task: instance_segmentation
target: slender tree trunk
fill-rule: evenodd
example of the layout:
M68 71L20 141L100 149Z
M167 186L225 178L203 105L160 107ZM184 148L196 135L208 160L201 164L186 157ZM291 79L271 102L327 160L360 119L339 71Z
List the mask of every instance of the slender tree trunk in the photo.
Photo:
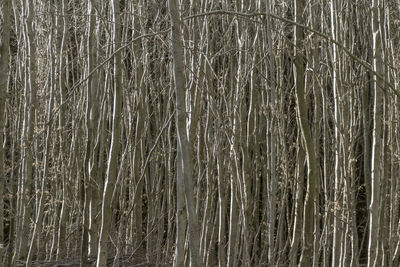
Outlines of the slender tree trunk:
M276 172L275 159L276 153L274 113L275 115L275 89L276 85L275 66L275 54L273 50L272 36L270 10L270 0L265 0L266 8L266 25L268 50L269 58L268 56L269 69L268 69L270 82L269 84L270 90L269 103L271 110L272 115L267 127L269 131L268 133L270 140L269 139L270 147L270 167L271 171L270 186L270 190L269 194L270 198L269 209L269 237L268 241L269 245L268 249L268 254L269 264L274 265L276 253L275 252L275 234L276 212L277 179Z
M304 31L301 27L295 26L295 59L294 64L297 107L298 122L305 148L307 161L307 186L304 205L303 236L303 244L299 267L307 267L312 265L314 220L314 208L317 191L316 185L319 179L319 172L318 165L316 161L316 156L314 144L308 118L307 93L306 95L305 78L304 42L305 40ZM304 0L296 0L295 5L295 14L296 22L300 24L304 24L304 19L303 17L306 5Z
M48 124L46 131L45 144L43 160L43 175L38 193L40 196L32 234L30 241L28 253L26 261L26 266L29 267L32 265L32 258L34 253L38 253L37 258L42 253L40 245L36 247L36 237L39 245L41 236L43 219L44 215L44 199L45 189L49 173L49 162L51 130L50 128L51 124ZM47 109L47 121L49 121L52 116L52 110L55 87L55 57L53 53L53 49L52 45L54 32L51 30L49 43L50 65L50 77L49 81L50 87L50 97ZM53 16L52 21L53 27L55 23ZM50 11L52 8L50 6Z
M5 239L4 232L4 200L5 184L6 184L4 168L5 151L3 145L4 139L5 109L7 87L8 83L9 65L9 57L10 35L11 23L10 19L11 7L11 0L5 0L0 3L0 27L2 30L0 34L0 243L2 246L0 249L0 265L3 261L4 249L4 243Z
M219 142L216 148L217 152L216 158L217 162L218 180L218 208L219 216L218 214L219 219L218 246L218 267L222 267L226 266L226 252L225 247L226 243L226 239L225 235L226 231L226 199L225 192L226 192L224 184L222 182L224 176L225 178L225 172L223 162L223 157L220 152L222 148L221 144Z
M88 79L87 84L87 124L89 152L88 164L86 165L88 176L88 186L87 190L88 194L88 223L89 235L88 244L89 242L88 251L89 256L95 256L98 249L99 223L100 203L101 194L99 194L102 184L101 179L103 166L103 162L99 161L102 144L103 125L102 118L99 116L101 107L102 88L100 84L98 72L94 72ZM99 36L99 32L95 28L96 21L95 10L99 8L98 1L92 0L88 4L88 9L89 18L87 47L88 59L88 71L90 74L98 64L97 59L100 49L100 45L95 43L95 36Z
M182 161L182 176L181 181L183 180L184 186L188 224L190 255L190 262L192 267L202 266L199 254L199 248L200 244L199 237L199 229L196 209L195 208L194 196L193 192L192 163L191 145L188 141L188 135L186 122L187 112L186 114L185 93L184 60L183 52L180 15L178 9L178 0L169 0L169 9L172 27L172 49L174 65L175 92L176 96L176 112L177 144L181 157L177 158L178 161Z
M177 160L176 164L177 174L176 190L177 190L177 202L176 225L176 245L175 260L174 265L175 267L184 266L185 254L184 250L185 244L186 221L185 210L184 190L183 181L180 180L182 176L182 161ZM182 155L178 154L177 159Z
M369 209L370 218L369 223L368 265L368 267L380 266L381 253L379 241L381 232L379 228L380 214L379 208L381 199L381 186L383 163L381 155L382 144L383 110L383 97L382 90L385 86L384 82L375 75L373 75L372 78L374 96L373 117L372 143L371 172L371 197ZM372 55L373 53L373 70L382 76L383 70L383 59L381 33L381 12L382 4L380 0L373 0L371 8L372 14L371 20L373 40Z
M58 225L57 248L57 259L62 259L66 253L66 231L67 222L66 220L68 212L67 199L67 184L69 169L66 162L63 161L67 159L66 155L67 153L67 135L65 134L66 130L66 107L64 105L60 107L59 116L60 140L61 171L61 187L62 201ZM62 24L62 33L59 51L59 80L60 102L64 103L66 99L66 74L64 70L66 63L64 52L67 46L68 32L68 27L69 23L68 16L64 16L61 24L61 19L58 18L61 25L59 25L60 32ZM57 10L61 10L64 14L66 13L68 4L66 0L57 1Z
M335 156L334 179L335 179L334 186L334 197L333 228L333 237L332 260L332 267L339 266L341 252L342 250L342 231L343 233L341 216L342 212L341 205L342 185L341 170L342 168L341 163L342 161L341 156L343 156L341 152L342 151L340 129L339 129L342 125L341 118L341 114L340 97L341 97L338 73L339 64L338 63L339 59L337 53L337 46L332 43L332 59L333 63L332 72L332 87L334 98L334 105L335 135L335 147L334 152ZM338 5L337 1L331 1L331 34L333 39L338 39L337 28L337 5Z
M112 133L109 157L108 159L107 174L106 180L104 186L101 219L101 226L97 258L97 267L107 267L108 243L109 235L111 227L111 222L113 210L112 209L112 195L115 187L115 183L117 176L117 169L120 146L120 138L122 98L121 69L121 57L119 52L114 55L114 71L113 108ZM113 27L113 51L117 51L120 45L121 36L120 29L120 10L119 1L114 0L112 1Z
M294 204L294 214L293 227L292 234L291 249L289 253L289 266L294 267L298 265L298 252L301 239L303 216L302 212L304 203L303 204L304 190L304 174L305 156L305 152L303 147L302 147L300 134L299 133L297 144L298 147L296 163L296 178L294 182L295 195Z
M35 119L36 91L36 54L35 33L33 27L34 9L33 0L26 0L23 11L25 16L24 29L25 47L27 51L25 79L25 87L24 126L22 139L24 148L23 153L22 167L21 186L19 187L20 199L19 221L20 225L17 232L18 246L17 258L26 259L28 251L28 242L25 241L28 235L30 238L29 224L31 217L32 208L29 199L31 195L33 176L33 136Z

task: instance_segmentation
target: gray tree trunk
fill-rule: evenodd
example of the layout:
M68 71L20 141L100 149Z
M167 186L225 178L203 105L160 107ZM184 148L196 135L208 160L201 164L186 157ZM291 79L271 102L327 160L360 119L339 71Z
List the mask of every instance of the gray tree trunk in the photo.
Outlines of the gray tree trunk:
M113 214L112 196L115 186L117 175L117 169L120 147L121 116L122 100L122 88L121 57L120 53L116 52L120 46L121 35L120 30L120 10L119 1L113 0L112 3L113 25L113 50L115 53L113 62L114 72L113 106L112 127L112 135L107 170L107 177L104 186L101 217L101 226L98 249L97 260L97 267L107 267L108 251L108 243L111 226L112 212Z
M182 163L182 178L177 178L177 181L183 181L185 194L187 216L188 220L189 243L190 257L190 265L193 267L202 266L199 254L200 243L199 238L199 227L196 209L195 209L192 167L192 160L191 145L188 141L188 131L186 122L187 114L186 110L185 91L184 63L183 52L180 14L178 8L178 0L169 0L169 9L172 27L172 51L173 59L176 101L176 118L177 140L178 158L176 159Z
M383 99L382 88L385 88L384 81L373 74L372 77L373 91L374 95L373 110L372 148L371 165L371 196L369 210L370 217L369 224L368 262L368 267L382 266L380 260L382 255L381 248L379 241L379 237L381 233L381 229L379 229L380 216L381 184L383 169L383 161L381 155L382 145L383 109ZM382 4L380 0L373 0L371 8L372 12L371 20L373 41L372 53L373 57L373 70L377 73L383 75L383 62L381 24L381 12Z
M304 143L306 153L307 165L307 186L305 195L302 240L302 250L299 267L307 267L312 265L313 246L314 236L314 208L317 191L316 184L319 179L319 172L318 165L316 161L316 154L313 140L308 118L308 107L305 83L305 53L304 44L305 38L303 28L296 26L295 29L295 58L294 62L296 95L298 123L301 133L302 139ZM304 24L304 15L306 4L304 0L296 0L295 5L295 14L296 22L300 24Z
M11 7L11 0L3 0L0 4L0 28L2 29L0 35L0 242L1 246L0 251L0 265L3 262L4 242L4 192L6 181L5 179L4 166L5 153L3 145L4 135L3 137L4 130L5 108L7 87L8 83L9 65L9 57L10 35L11 23L10 19Z

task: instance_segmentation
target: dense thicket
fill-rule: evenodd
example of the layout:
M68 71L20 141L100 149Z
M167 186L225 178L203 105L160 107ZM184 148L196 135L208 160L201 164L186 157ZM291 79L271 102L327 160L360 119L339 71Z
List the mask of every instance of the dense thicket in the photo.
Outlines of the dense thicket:
M153 266L322 266L400 266L400 135L399 131L400 103L400 5L396 0L318 1L294 0L237 1L229 0L128 0L114 1L91 0L2 0L0 8L0 261L6 266L75 261L82 266L98 265L130 266L135 263Z

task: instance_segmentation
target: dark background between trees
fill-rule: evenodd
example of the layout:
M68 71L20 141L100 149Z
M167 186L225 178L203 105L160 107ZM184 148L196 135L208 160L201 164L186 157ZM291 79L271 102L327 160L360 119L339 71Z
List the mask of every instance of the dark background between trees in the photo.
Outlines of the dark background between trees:
M73 263L82 266L131 266L138 263L153 266L400 266L400 140L399 129L400 87L400 3L394 0L318 1L293 0L234 1L230 0L127 0L117 1L87 0L2 0L0 14L0 260L4 266L52 266Z

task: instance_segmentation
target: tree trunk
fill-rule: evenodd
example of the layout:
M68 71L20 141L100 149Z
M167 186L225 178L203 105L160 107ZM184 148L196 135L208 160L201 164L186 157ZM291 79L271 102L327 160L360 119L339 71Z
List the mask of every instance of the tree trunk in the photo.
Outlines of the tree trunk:
M317 191L316 185L319 179L319 172L318 165L316 161L316 156L314 144L308 118L308 114L307 97L305 85L305 62L304 57L305 51L304 46L305 38L303 28L296 26L295 29L295 57L294 61L295 81L298 123L301 133L302 139L304 143L305 147L307 162L307 186L305 195L302 246L303 244L299 267L307 267L312 265L314 224L314 208ZM304 0L296 0L295 5L295 14L296 22L300 24L304 24L304 20L303 16L305 11L306 4Z
M382 255L379 241L381 232L379 227L380 215L381 187L383 164L381 155L382 145L383 109L383 98L382 89L386 87L384 82L373 73L372 78L374 98L373 111L372 147L371 158L371 196L369 210L370 217L369 224L368 262L368 267L382 266L380 260ZM381 75L383 74L383 63L381 24L381 11L382 5L380 0L373 0L371 8L372 14L371 19L373 42L372 52L373 58L373 70L377 73Z
M117 175L117 169L120 147L121 110L122 106L121 58L120 53L117 52L120 45L121 36L120 29L120 10L119 1L113 0L112 3L113 27L113 51L116 52L114 56L114 72L113 106L112 129L112 133L109 157L108 159L107 174L106 180L104 186L101 217L101 226L97 258L97 267L107 267L108 251L108 243L111 226L112 212L113 214L112 196L115 186Z
M11 22L10 18L11 8L11 0L3 0L0 5L0 27L2 30L0 34L0 242L1 246L0 251L0 265L3 261L4 249L4 243L5 239L4 232L4 200L5 184L6 184L4 168L5 151L3 146L4 138L5 111L6 95L8 83L9 65L9 56L10 36Z
M186 121L187 116L185 98L185 88L184 65L180 15L178 9L178 0L169 0L169 9L172 27L172 48L175 84L176 104L176 116L177 142L178 155L182 156L176 159L182 162L182 178L177 178L177 180L183 181L185 194L187 217L188 217L190 257L190 263L192 267L202 266L199 254L199 248L200 244L199 237L199 229L196 209L195 208L194 196L193 191L192 160L191 145L188 141L188 136Z
M275 264L275 255L276 257L275 248L275 234L276 212L277 178L276 173L275 158L276 154L275 133L275 122L274 118L275 114L275 89L276 85L275 66L275 54L273 50L272 36L270 10L270 0L265 0L266 8L266 24L268 52L269 55L268 59L269 67L267 76L270 81L269 85L270 89L270 95L268 98L270 102L269 104L271 109L271 121L269 121L267 127L269 131L266 135L269 135L270 151L270 170L271 168L270 188L269 197L270 195L269 212L269 237L268 241L269 245L268 256L270 266Z

